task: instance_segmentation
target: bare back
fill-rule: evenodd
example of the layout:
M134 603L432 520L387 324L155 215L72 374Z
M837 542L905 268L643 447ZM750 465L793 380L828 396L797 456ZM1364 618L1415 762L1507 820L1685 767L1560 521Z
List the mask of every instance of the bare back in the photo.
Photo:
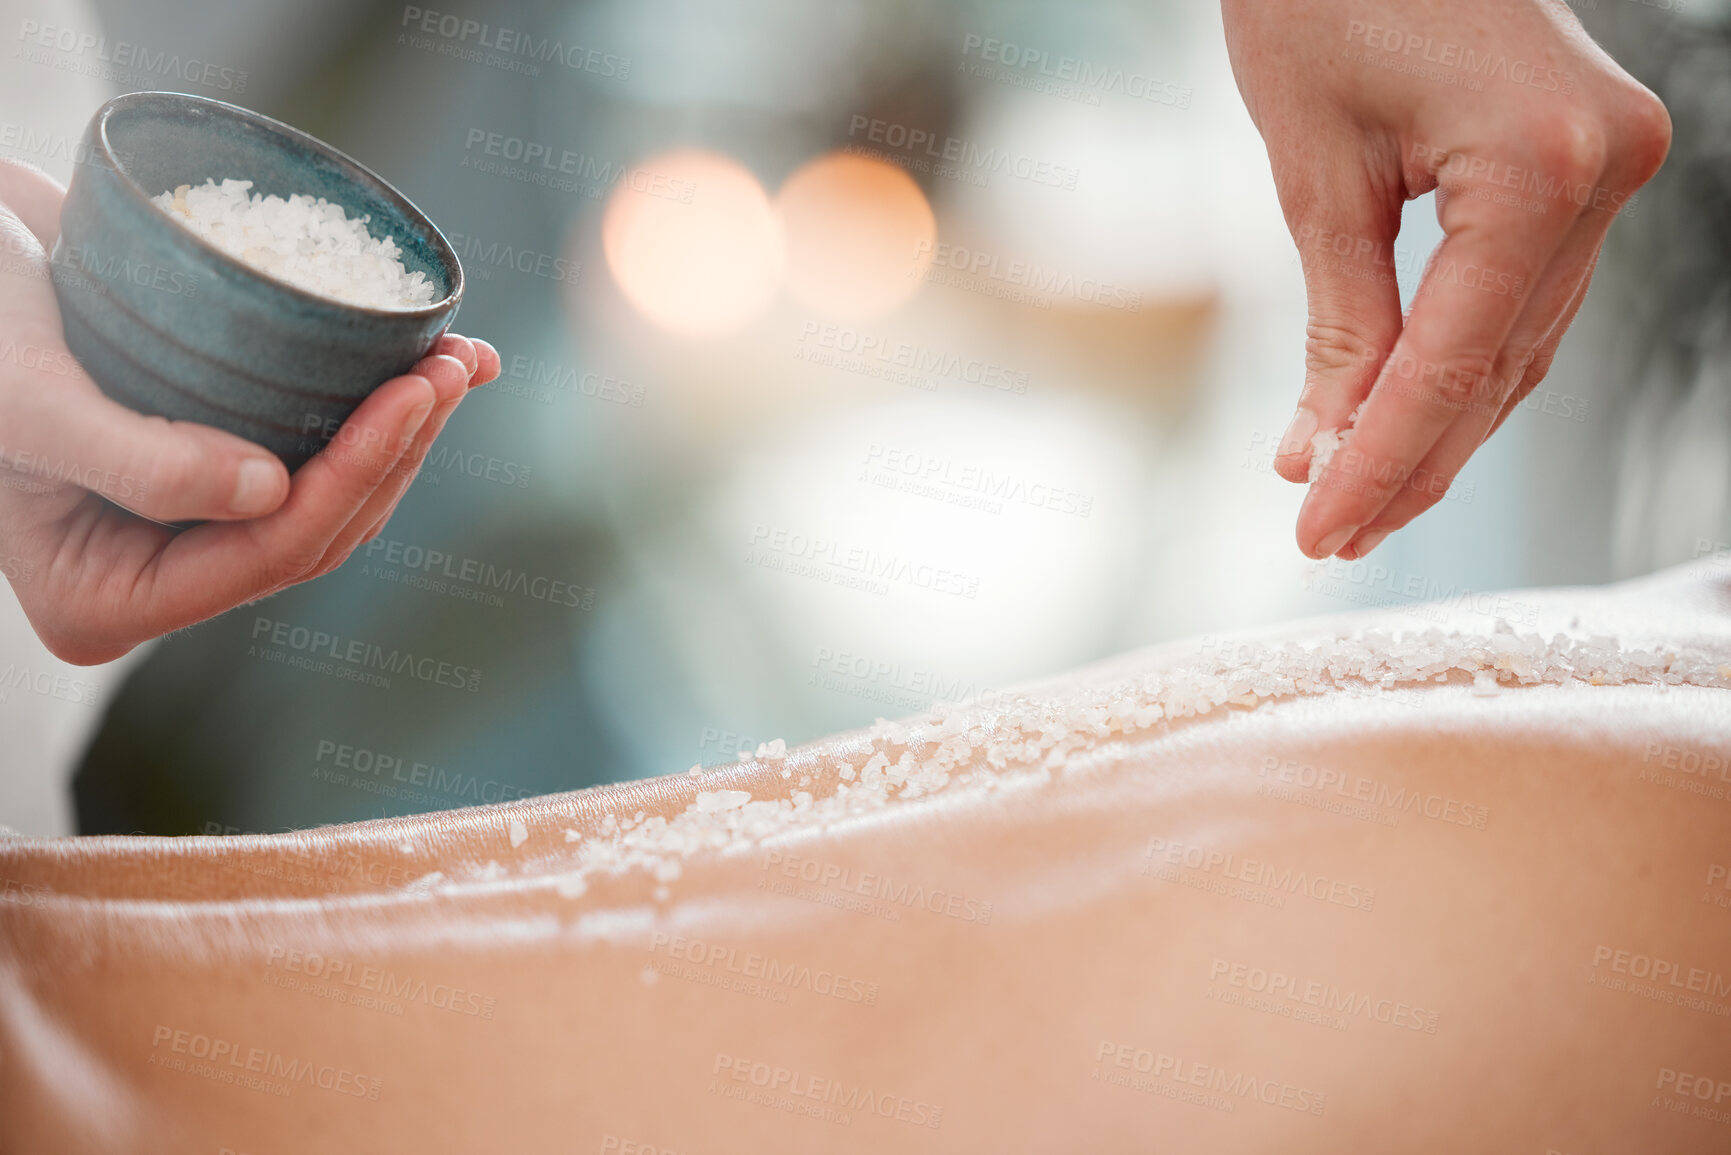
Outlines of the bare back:
M0 1147L6 1150L675 1152L820 1151L1724 1151L1731 1143L1731 628L1723 589L1700 570L1602 591L1532 594L1540 629L1508 633L1473 615L1437 622L1398 614L1308 623L1227 644L1167 646L994 701L715 770L491 807L265 837L0 841Z

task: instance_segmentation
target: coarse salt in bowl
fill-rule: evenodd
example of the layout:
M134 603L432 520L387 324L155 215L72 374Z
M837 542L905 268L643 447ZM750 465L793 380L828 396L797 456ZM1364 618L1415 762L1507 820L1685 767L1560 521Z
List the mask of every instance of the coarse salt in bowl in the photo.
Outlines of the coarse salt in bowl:
M432 303L436 288L424 273L407 271L400 260L400 250L391 237L374 238L367 227L369 218L350 219L341 206L320 198L291 193L287 198L250 192L253 182L228 178L218 182L209 178L199 187L184 184L154 197L151 201L206 241L259 270L306 291L369 308L416 308Z
M463 274L456 254L434 224L398 191L358 162L288 125L220 101L180 94L144 92L117 97L100 108L85 134L88 163L79 167L68 190L51 265L68 347L108 395L142 412L214 425L269 447L293 470L321 449L373 388L413 367L449 327L462 298Z

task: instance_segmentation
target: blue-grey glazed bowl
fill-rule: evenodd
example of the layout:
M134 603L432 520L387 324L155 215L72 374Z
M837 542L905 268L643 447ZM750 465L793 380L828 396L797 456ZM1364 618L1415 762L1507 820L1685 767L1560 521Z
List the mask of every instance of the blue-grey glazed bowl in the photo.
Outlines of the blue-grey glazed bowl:
M451 325L463 293L463 275L457 255L435 225L398 191L359 163L305 133L256 113L208 98L165 92L138 92L107 101L91 120L83 139L92 163L79 166L68 188L51 265L68 347L107 395L140 412L217 426L272 449L292 471L318 452L372 389L416 364ZM324 197L353 217L367 216L373 237L392 236L407 270L428 275L440 297L434 303L410 309L363 308L310 293L258 271L200 239L149 199L177 186L227 178L252 180L254 193Z

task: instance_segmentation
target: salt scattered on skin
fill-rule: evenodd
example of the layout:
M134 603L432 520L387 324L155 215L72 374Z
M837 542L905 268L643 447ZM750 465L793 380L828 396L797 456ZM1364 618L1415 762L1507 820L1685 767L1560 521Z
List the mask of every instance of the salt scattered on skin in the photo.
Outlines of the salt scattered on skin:
M713 813L737 808L749 802L751 798L749 791L724 789L713 791L704 791L699 793L694 804L701 813Z
M405 893L414 894L428 894L446 883L446 876L441 871L432 871L415 878L406 883L402 888Z
M587 877L646 871L663 885L681 876L683 862L699 855L743 853L773 836L859 816L955 786L996 789L1029 774L1038 779L1082 765L1101 744L1163 728L1172 722L1278 700L1360 689L1372 694L1469 678L1473 696L1489 697L1516 685L1567 684L1731 687L1731 663L1695 651L1623 649L1614 637L1522 634L1500 619L1489 634L1431 628L1415 634L1370 628L1308 644L1251 645L1216 651L1191 664L1123 674L1068 689L1055 698L1035 700L1005 695L986 706L942 707L903 723L879 719L868 732L874 750L863 760L822 751L791 755L801 769L830 763L841 781L821 800L806 790L759 800L743 789L701 790L683 812L672 817L637 815L621 824L610 812L578 849L576 871L559 877L558 893L574 899L587 891Z
M514 819L509 825L509 838L513 848L519 847L528 839L528 832L524 823Z
M422 272L408 273L394 238L374 239L368 230L369 215L350 220L341 205L306 195L292 194L287 198L249 193L253 182L226 178L219 185L212 179L197 187L185 184L152 198L152 202L200 238L258 270L306 291L358 306L387 309L421 307L436 300L434 283Z

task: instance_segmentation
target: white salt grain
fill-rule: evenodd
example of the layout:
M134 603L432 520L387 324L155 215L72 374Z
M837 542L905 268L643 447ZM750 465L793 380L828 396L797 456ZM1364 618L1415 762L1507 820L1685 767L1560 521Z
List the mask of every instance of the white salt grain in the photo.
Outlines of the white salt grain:
M1347 424L1344 428L1323 430L1313 436L1310 443L1312 452L1306 483L1313 483L1322 473L1335 454L1348 440L1363 407L1362 403L1348 415Z
M1314 482L1322 473L1344 440L1342 432L1334 430L1323 430L1314 435L1311 440L1311 456L1307 478L1307 482Z
M519 847L528 839L528 833L525 824L519 820L512 820L509 826L509 838L513 848Z
M384 309L421 307L436 300L436 287L423 272L408 273L393 237L374 239L367 229L369 215L350 220L341 206L308 195L292 194L286 200L276 195L248 194L253 182L226 178L219 185L212 179L197 187L184 184L151 200L203 240L260 271L303 290L354 305Z
M741 807L751 800L749 791L724 789L720 790L699 792L696 799L696 805L701 812L710 813Z
M980 789L1089 764L1093 756L1111 755L1120 734L1131 739L1177 720L1331 691L1381 693L1407 686L1448 684L1452 674L1468 674L1477 697L1543 684L1629 684L1728 687L1731 665L1723 651L1625 648L1613 637L1526 634L1499 620L1489 633L1431 628L1413 634L1362 628L1306 643L1248 644L1195 661L1145 670L1127 668L1099 681L1083 681L1039 701L1017 696L997 705L939 709L905 722L878 721L869 732L871 753L856 771L857 739L847 739L849 749L786 753L801 771L827 760L843 779L823 798L801 789L788 798L754 799L746 790L699 791L682 813L619 824L609 813L595 837L582 839L577 870L557 881L559 893L572 899L585 893L588 877L648 870L662 886L681 876L682 864L698 855L735 853L777 834L815 828L953 788Z

